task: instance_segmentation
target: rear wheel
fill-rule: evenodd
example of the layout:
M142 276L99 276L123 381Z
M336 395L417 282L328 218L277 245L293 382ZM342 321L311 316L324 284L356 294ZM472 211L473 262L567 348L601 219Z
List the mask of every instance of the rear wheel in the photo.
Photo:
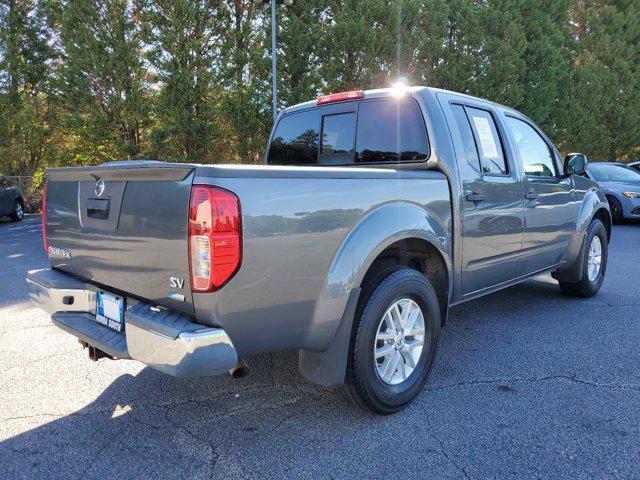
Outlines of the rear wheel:
M344 386L340 389L344 397L362 409L379 414L390 414L405 408L421 391L427 380L436 355L440 329L440 316L438 300L435 291L426 277L416 270L402 268L391 273L380 281L364 302L364 307L354 321Z
M612 219L613 224L620 224L624 222L624 218L622 206L620 202L616 198L611 196L607 196L607 198L610 208Z
M20 221L23 219L24 215L24 206L22 202L23 201L17 200L14 206L14 208L13 212L10 216L11 220L15 222Z
M582 278L577 282L559 282L560 288L565 295L586 298L594 296L600 289L604 280L606 270L608 255L608 241L606 229L600 220L594 219L589 228L585 241L585 245L582 257L579 261L582 261Z

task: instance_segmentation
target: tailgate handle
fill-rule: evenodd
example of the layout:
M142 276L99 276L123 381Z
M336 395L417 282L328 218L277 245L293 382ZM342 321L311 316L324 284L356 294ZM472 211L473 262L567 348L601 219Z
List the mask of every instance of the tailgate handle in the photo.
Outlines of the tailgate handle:
M109 215L110 201L109 199L94 199L90 198L86 200L87 216L91 218L102 219L107 219Z

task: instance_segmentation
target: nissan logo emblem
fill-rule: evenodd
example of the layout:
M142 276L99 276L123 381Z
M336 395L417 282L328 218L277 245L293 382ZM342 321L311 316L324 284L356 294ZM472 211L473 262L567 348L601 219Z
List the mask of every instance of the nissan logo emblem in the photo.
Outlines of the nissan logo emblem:
M104 180L101 179L96 182L94 192L96 196L102 196L105 190L106 186L106 184Z

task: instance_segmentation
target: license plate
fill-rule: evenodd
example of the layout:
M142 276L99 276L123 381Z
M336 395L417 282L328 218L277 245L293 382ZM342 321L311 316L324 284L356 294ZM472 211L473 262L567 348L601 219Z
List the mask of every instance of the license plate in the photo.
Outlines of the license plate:
M110 328L119 332L123 331L124 327L124 298L110 294L103 291L97 291L97 298L96 321Z

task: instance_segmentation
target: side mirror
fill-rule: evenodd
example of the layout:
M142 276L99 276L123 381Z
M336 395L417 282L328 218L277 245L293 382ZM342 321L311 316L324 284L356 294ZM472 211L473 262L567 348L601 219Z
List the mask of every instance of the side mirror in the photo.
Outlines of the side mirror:
M579 153L570 153L565 157L564 164L564 170L566 175L577 174L584 173L587 169L588 161L586 155Z

